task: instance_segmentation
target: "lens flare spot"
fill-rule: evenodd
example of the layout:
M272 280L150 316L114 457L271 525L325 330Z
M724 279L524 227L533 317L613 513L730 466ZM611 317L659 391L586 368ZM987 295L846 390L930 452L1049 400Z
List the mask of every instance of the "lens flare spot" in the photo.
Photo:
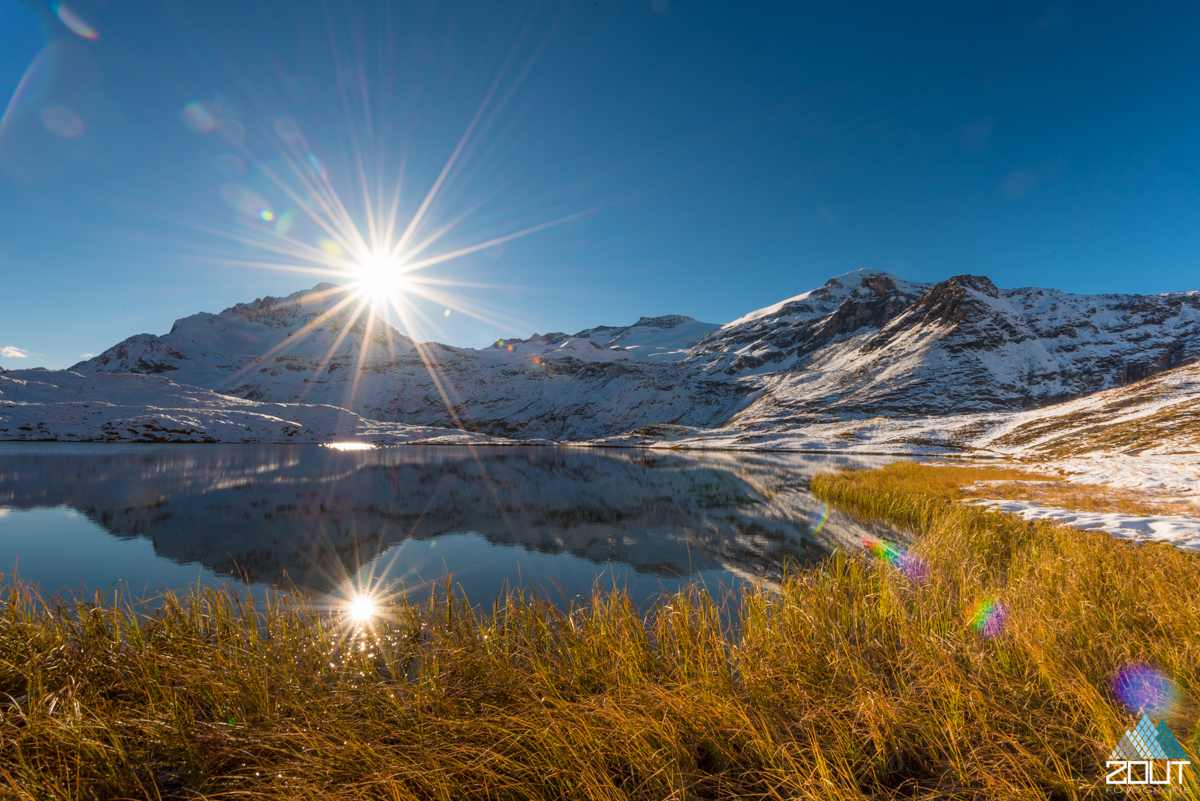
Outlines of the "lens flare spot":
M344 255L345 251L341 244L334 240L326 238L321 238L317 240L318 247L330 255L339 258Z
M818 522L812 530L812 534L818 534L828 522L830 511L829 505L825 503L822 513Z
M232 208L240 214L247 217L253 217L269 221L274 219L274 215L266 201L258 194L238 184L228 183L223 186L220 192L221 198Z
M58 136L69 139L77 137L83 133L84 127L82 120L70 109L61 105L46 107L41 114L42 122L47 129Z
M927 577L928 569L924 561L918 556L900 548L894 544L871 538L864 538L863 543L864 547L877 558L893 566L914 581L922 581ZM826 516L829 511L826 506ZM823 515L821 526L825 519Z
M1162 672L1145 663L1134 663L1121 668L1114 677L1112 684L1113 693L1127 708L1134 712L1147 713L1160 717L1170 714L1177 703L1178 691L1175 683Z
M972 624L978 633L987 638L995 638L1003 632L1008 618L1008 609L1002 602L992 598L985 598L977 606L973 615Z
M195 101L185 106L181 114L182 120L186 127L194 132L204 134L210 133L215 129L217 124L215 116L207 104L200 101Z
M290 212L284 212L277 217L274 228L276 233L282 235L286 234L291 228L295 220L294 215Z
M310 153L306 157L309 164L315 173L323 180L327 179L327 171L324 165L318 157Z
M449 317L451 313L451 309L445 309L444 314L445 317Z
M905 551L901 561L900 568L903 573L911 579L918 582L924 581L928 575L928 567L924 560L918 556Z
M99 33L74 11L60 3L54 3L53 8L56 15L65 26L78 35L89 40L99 39Z

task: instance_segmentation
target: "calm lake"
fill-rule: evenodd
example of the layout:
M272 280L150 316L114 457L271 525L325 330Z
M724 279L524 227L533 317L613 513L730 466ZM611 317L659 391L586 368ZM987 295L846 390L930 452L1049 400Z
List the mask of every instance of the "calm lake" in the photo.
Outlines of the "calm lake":
M886 457L715 452L667 453L638 450L535 447L487 448L404 446L345 451L323 446L176 445L0 443L0 570L35 581L50 594L75 587L90 592L124 585L136 596L232 581L238 588L280 586L315 597L347 595L356 587L383 583L418 596L448 574L472 602L485 604L507 587L538 588L556 600L588 595L595 584L624 587L638 603L694 581L715 591L778 576L786 563L804 566L838 545L859 546L863 530L829 510L806 490L815 473L883 464Z

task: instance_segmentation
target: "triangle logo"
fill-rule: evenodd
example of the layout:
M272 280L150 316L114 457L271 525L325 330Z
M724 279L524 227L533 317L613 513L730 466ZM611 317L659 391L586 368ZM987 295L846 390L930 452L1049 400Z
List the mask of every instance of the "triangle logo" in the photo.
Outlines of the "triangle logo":
M1133 740L1130 733L1127 730L1122 738L1108 758L1109 761L1120 761L1144 759Z
M1174 760L1187 760L1188 756L1175 736L1171 731L1164 721L1160 721L1156 729L1156 735L1160 746L1165 753L1167 759Z

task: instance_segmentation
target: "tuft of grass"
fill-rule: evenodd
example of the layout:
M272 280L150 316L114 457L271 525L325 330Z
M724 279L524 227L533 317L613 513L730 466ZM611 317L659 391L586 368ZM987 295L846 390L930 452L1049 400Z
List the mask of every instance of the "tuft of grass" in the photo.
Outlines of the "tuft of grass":
M285 595L251 601L214 589L164 597L141 607L119 598L45 597L32 586L9 580L0 585L0 795L29 799L120 798L655 799L1086 798L1103 791L1104 759L1133 719L1109 690L1116 671L1131 664L1150 664L1176 683L1179 700L1167 720L1194 756L1200 667L1200 559L1162 546L1133 547L1104 535L1035 523L957 503L961 493L940 467L901 464L877 470L816 477L811 486L821 498L866 520L909 528L915 543L903 559L876 559L865 553L835 553L815 568L788 574L775 590L747 590L719 601L698 590L665 596L650 610L638 610L622 592L596 593L588 604L561 609L529 595L509 594L480 611L445 587L423 604L389 603L369 626L347 627L339 616ZM975 624L981 608L1008 610L1002 624L982 632ZM1197 793L1194 765L1186 792Z

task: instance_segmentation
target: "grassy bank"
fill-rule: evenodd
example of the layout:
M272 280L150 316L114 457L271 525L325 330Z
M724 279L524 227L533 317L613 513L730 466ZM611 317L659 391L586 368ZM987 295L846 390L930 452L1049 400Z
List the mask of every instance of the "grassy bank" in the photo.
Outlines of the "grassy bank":
M482 615L444 594L421 607L395 606L363 629L345 629L339 617L281 600L256 607L218 593L164 599L149 616L103 599L47 600L23 585L5 582L0 619L0 795L40 799L129 797L348 798L996 798L1089 797L1103 784L1103 760L1132 721L1111 688L1118 671L1133 664L1151 664L1178 684L1178 700L1168 720L1191 753L1197 753L1195 696L1200 684L1200 559L1165 547L1132 547L1101 534L1030 523L953 502L959 485L1014 476L970 476L965 469L896 464L882 470L817 478L812 487L824 500L863 517L909 527L915 535L912 553L836 554L817 568L787 576L779 592L748 593L725 601L739 606L740 633L723 631L718 603L700 594L675 595L640 613L617 593L569 613L514 595Z

